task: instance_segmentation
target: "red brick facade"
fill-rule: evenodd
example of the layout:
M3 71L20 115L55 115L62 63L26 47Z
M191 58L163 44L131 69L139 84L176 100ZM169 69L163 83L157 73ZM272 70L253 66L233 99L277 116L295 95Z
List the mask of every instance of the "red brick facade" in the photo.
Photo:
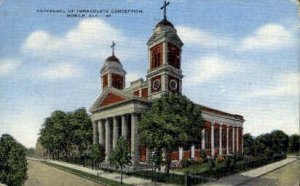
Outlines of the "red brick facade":
M143 90L142 88L142 97L144 98L148 98L148 88L144 88Z
M141 91L138 90L136 91L135 92L134 90L133 95L138 96L139 96L139 92Z

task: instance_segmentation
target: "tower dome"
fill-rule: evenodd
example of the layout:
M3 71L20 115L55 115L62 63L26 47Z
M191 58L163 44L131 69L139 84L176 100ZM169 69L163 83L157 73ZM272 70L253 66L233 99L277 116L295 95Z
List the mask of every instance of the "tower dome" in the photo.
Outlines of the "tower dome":
M156 24L156 28L162 26L169 26L174 28L174 25L169 21L165 18Z
M115 56L114 52L114 48L116 44L113 42L111 47L112 49L112 55L106 58L106 59L102 68L100 72L102 81L102 88L111 87L113 87L119 89L124 89L125 87L125 79L126 71L124 70L122 65L119 59Z
M125 72L121 63L119 59L113 54L112 56L107 57L102 68L100 72L101 72L101 74L106 72L107 71L111 70L120 71L120 72L123 71Z

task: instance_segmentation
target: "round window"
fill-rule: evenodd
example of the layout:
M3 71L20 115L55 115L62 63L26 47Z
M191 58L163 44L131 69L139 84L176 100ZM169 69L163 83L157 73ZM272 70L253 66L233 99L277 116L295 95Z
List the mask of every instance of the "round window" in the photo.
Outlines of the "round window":
M160 88L160 81L161 80L158 79L154 80L152 86L153 90L159 90Z
M176 90L178 86L178 85L177 81L173 79L173 80L170 81L170 89L172 90Z

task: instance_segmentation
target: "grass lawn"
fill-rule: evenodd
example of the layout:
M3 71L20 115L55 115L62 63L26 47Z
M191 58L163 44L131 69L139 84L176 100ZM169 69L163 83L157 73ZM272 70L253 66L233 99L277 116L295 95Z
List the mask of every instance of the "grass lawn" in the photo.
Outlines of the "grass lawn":
M175 172L188 172L194 174L196 174L208 171L209 169L209 163L202 163L204 164L192 165L191 166L179 169L171 169Z
M117 182L113 180L107 179L102 177L98 177L94 175L84 172L70 168L55 164L47 162L41 162L43 163L50 166L60 169L65 171L76 175L87 179L95 182L98 183L105 185L116 186L120 185L120 182ZM128 186L128 184L123 183L124 186Z

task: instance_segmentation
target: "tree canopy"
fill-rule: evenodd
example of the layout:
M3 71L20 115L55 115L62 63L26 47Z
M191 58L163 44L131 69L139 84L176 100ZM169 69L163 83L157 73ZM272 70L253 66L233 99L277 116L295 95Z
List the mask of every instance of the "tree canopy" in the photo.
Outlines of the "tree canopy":
M299 152L300 148L300 136L298 134L294 134L290 136L289 139L289 151L292 152Z
M0 139L0 182L8 185L9 186L18 186L23 185L24 182L27 178L27 169L26 152L26 148L15 140L13 137L8 134L3 134L1 138Z
M40 131L40 137L39 139L44 149L46 149L48 153L52 155L52 158L57 158L61 153L69 162L70 154L75 151L78 152L81 157L84 152L88 150L88 148L92 143L92 124L89 116L84 108L81 108L71 112L66 113L62 111L54 111L50 117L46 118L44 123Z
M154 100L148 110L143 114L141 119L138 124L138 131L141 143L146 146L150 148L156 148L159 152L161 148L166 151L166 164L167 162L166 172L168 172L171 160L170 155L173 149L179 146L190 146L193 144L200 143L201 139L201 129L202 129L204 120L202 119L200 107L192 102L185 96L177 94L166 94L161 97Z
M270 157L271 156L278 154L286 154L289 150L291 147L289 136L282 131L280 130L275 130L270 133L263 134L258 136L255 138L248 133L244 135L244 154L249 155L258 156L262 155Z
M253 155L254 153L255 138L251 135L252 134L247 133L246 134L245 133L243 137L244 145L244 154L249 155Z

